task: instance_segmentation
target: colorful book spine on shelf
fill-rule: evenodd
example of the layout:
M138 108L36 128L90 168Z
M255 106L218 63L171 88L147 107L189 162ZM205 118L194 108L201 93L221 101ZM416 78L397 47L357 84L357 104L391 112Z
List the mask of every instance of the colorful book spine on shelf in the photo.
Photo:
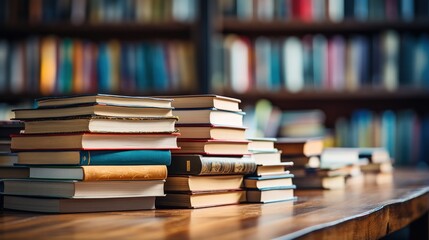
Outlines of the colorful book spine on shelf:
M399 20L410 21L414 19L423 19L429 17L429 3L425 0L391 0L381 1L359 0L338 0L322 1L300 0L283 1L279 0L259 1L227 0L220 0L220 14L228 18L236 18L240 20L261 20L259 21L276 20L299 21L307 22L329 20L335 22L339 22L345 20L370 21L395 21Z
M148 1L120 1L100 0L96 1L88 0L66 1L37 1L15 0L13 5L8 1L2 2L0 14L0 23L6 22L14 17L19 18L20 21L27 21L32 23L67 22L77 24L87 23L96 24L102 24L124 22L135 22L139 23L144 22L168 22L172 21L183 22L191 22L195 17L195 9L196 7L195 0L184 0L172 1L168 0ZM22 13L18 16L11 15L7 13L11 8L16 8Z
M355 91L361 88L385 89L393 92L403 86L418 88L429 86L426 76L429 72L429 37L425 34L412 35L407 33L401 34L394 31L387 31L372 36L354 35L349 38L339 35L326 37L322 35L307 35L303 37L287 37L283 39L262 37L258 37L254 40L243 36L228 35L224 37L222 48L217 48L217 56L221 56L223 65L214 69L214 76L224 76L222 81L213 79L212 87L215 91L225 89L237 92L245 92L251 90L277 90L281 88L291 92L297 92L309 89L323 89L339 91L346 90Z
M427 130L428 126L427 116L422 116L417 114L412 110L403 110L396 112L390 110L386 110L381 113L377 113L367 110L360 110L353 113L350 119L341 118L337 120L335 127L336 141L336 146L351 147L382 147L386 148L394 160L395 165L415 165L426 160L422 149L425 149L428 138Z
M49 37L38 38L34 37L22 41L10 42L0 39L0 68L1 72L0 79L1 93L13 92L17 94L30 93L40 93L44 95L57 94L72 94L96 92L132 92L153 90L160 91L177 90L192 91L198 88L195 76L194 56L192 44L181 41L170 41L157 43L141 42L132 43L115 40L97 43L80 39Z

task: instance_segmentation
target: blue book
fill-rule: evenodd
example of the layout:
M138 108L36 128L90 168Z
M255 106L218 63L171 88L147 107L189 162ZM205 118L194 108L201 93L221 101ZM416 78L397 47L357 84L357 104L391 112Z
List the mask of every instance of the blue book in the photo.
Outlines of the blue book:
M414 18L414 0L400 0L400 14L403 20L406 21L412 21Z
M381 121L381 132L382 146L386 148L391 156L396 159L396 145L395 147L396 139L396 116L394 112L389 110L382 112Z
M281 47L279 42L277 41L273 41L271 47L272 47L271 56L271 67L270 65L271 71L271 82L269 85L270 89L275 90L280 89L282 81L281 76Z
M146 55L148 55L146 48L144 44L138 44L136 48L135 56L136 60L135 59L136 65L136 85L138 90L144 90L150 88L150 84L149 82Z
M18 152L18 165L76 165L80 166L91 165L165 165L169 166L171 163L171 154L170 150L136 150L102 151L86 151L84 150L80 151L52 151L30 152Z
M100 92L109 92L110 88L110 84L112 76L110 74L111 70L110 72L111 67L109 54L107 45L104 43L99 46L98 66L99 88Z
M153 85L154 83L154 90L158 91L160 90L164 90L168 89L169 82L168 75L167 71L168 71L166 64L166 60L164 48L162 44L157 44L153 47L152 54L153 68L152 75L153 73L152 79L154 80Z

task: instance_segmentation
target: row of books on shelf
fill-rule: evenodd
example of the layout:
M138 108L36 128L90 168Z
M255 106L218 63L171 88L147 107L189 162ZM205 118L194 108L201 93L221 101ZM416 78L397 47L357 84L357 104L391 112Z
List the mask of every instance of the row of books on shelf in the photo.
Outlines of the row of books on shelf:
M296 20L309 22L314 21L330 21L337 22L346 20L367 21L394 21L401 20L408 21L416 19L424 19L429 17L429 1L425 0L390 0L382 1L360 0L292 0L288 1L282 0L259 0L255 1L239 0L220 0L220 11L223 16L228 17L232 17L241 20L257 20L261 21L284 20L289 21Z
M326 146L349 147L365 148L368 147L384 147L395 161L395 165L402 166L420 165L424 166L428 163L425 153L429 139L429 115L418 113L410 109L394 110L385 110L381 112L376 112L366 109L362 109L352 112L349 116L336 119L332 130L326 127L325 121L326 117L324 112L318 109L300 110L281 110L266 100L262 99L257 102L254 106L244 106L246 113L245 123L249 128L246 133L250 136L259 136L297 138L302 138L323 137Z
M323 138L292 138L284 139L260 138L246 139L243 124L243 112L239 106L240 100L214 95L152 97L133 97L97 94L81 96L38 99L35 108L14 110L16 121L1 122L0 129L3 146L7 146L0 155L0 178L4 179L2 192L5 208L41 212L85 212L131 210L162 208L195 208L244 203L264 203L295 200L294 189L298 187L303 188L344 189L347 180L368 166L372 175L381 173L381 163L386 173L391 172L389 155L384 149L323 149ZM362 181L352 181L359 184L367 183L364 176L360 174ZM294 171L300 174L295 186Z
M379 89L395 90L402 86L420 88L429 86L428 76L429 72L429 36L425 34L416 36L409 34L399 34L393 31L388 31L371 37L360 35L346 37L339 35L328 37L321 35L308 35L301 38L297 37L288 37L284 39L272 39L265 37L259 37L254 40L245 37L233 35L228 35L215 46L216 55L213 68L212 88L217 90L222 89L231 89L238 92L244 92L251 89L266 90L275 90L284 89L294 92L308 89L356 90L362 87L371 87Z
M0 23L8 23L12 22L25 23L66 23L77 24L88 23L92 24L115 23L124 23L131 22L135 23L158 22L169 22L173 21L186 22L194 20L196 12L196 2L193 0L128 0L124 1L120 0L76 0L72 1L68 0L36 0L32 1L24 0L6 0L0 2Z
M191 91L197 89L198 85L196 81L194 67L195 62L193 47L187 42L123 42L116 40L98 43L80 39L48 37L39 38L34 37L22 41L10 42L0 39L0 88L2 93L40 93L44 95L55 94L102 92L126 92L176 90L186 90Z
M429 146L429 115L420 115L412 110L403 110L395 112L388 110L378 113L367 110L360 110L355 112L348 118L342 118L336 121L335 130L336 145L341 146L358 147L383 146L390 152L395 160L395 165L423 165L427 162L426 150Z

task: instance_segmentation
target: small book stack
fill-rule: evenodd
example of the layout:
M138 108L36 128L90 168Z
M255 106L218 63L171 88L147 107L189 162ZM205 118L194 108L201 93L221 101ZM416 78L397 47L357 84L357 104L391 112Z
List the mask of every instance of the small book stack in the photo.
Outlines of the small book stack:
M167 176L167 166L171 161L171 149L177 149L177 137L175 126L177 118L172 115L171 99L100 95L95 95L41 99L37 101L37 108L15 110L15 118L25 122L25 129L23 133L12 136L12 150L18 152L18 164L29 166L29 180L4 180L4 207L10 209L44 212L86 212L153 209L155 205L155 196L164 196L164 183Z
M293 185L292 179L294 176L289 170L285 170L285 168L293 165L293 162L281 162L281 152L274 147L276 140L275 138L255 138L250 139L249 150L252 154L253 159L257 165L257 169L254 174L247 176L244 181L247 195L247 202L256 203L264 203L293 200L295 199L294 194L295 185Z
M17 134L22 130L24 126L22 122L18 121L0 121L0 179L5 179L28 178L28 168L21 166L14 166L15 163L17 163L17 158L18 158L16 153L11 152L11 140L10 135Z
M165 186L166 196L157 198L157 207L199 208L239 203L245 201L245 191L243 191L243 176L254 172L256 168L254 161L250 158L248 150L248 142L245 137L245 129L243 125L243 113L239 107L240 100L214 95L194 95L192 96L179 96L173 97L174 115L179 117L177 127L180 133L178 141L179 149L173 151L172 162L168 169L169 173Z
M360 168L363 174L365 184L378 184L391 183L393 180L392 170L393 170L391 158L389 153L386 149L382 148L358 148L359 154L359 159L361 163Z
M292 161L294 164L290 171L295 175L294 182L298 189L340 189L345 187L345 178L346 176L340 168L336 166L325 164L323 167L321 164L323 156L323 138L282 138L276 143L276 147L282 152L282 161L287 162Z

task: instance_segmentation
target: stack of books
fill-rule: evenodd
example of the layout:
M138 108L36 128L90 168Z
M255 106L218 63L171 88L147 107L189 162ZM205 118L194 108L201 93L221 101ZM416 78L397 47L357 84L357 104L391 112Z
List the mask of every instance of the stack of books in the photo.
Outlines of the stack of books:
M253 138L249 144L249 150L252 154L252 157L257 165L257 169L255 173L246 177L244 181L247 194L247 201L253 203L264 203L293 200L297 198L294 195L295 184L293 186L292 178L295 176L291 174L289 170L285 170L285 167L292 166L294 162L281 162L281 152L277 150L274 146L276 139L274 138Z
M392 170L393 170L391 158L389 152L384 148L358 148L359 154L359 158L361 163L360 168L363 174L365 184L378 184L391 183L393 180Z
M11 150L18 152L17 164L29 166L29 180L4 180L4 207L10 209L46 212L86 212L128 210L151 209L155 208L155 196L164 196L164 183L167 176L167 166L171 161L171 149L177 149L177 137L175 126L177 119L172 113L171 100L164 99L110 95L90 95L71 97L39 99L37 108L15 110L16 118L24 121L25 129L23 133L12 136Z
M349 169L342 168L346 165L329 164L326 160L322 166L322 159L331 159L328 151L328 153L324 151L323 142L323 138L281 138L276 144L277 148L282 151L282 161L287 162L291 161L295 164L291 170L295 177L294 182L298 189L321 189L340 189L345 187L345 178L347 174L343 173Z
M11 140L10 135L19 134L24 127L22 122L18 121L0 121L0 179L7 179L24 178L28 177L28 168L24 167L14 166L15 163L17 163L17 158L18 158L16 153L11 152Z
M245 201L245 191L243 191L243 176L254 172L256 168L254 161L250 158L248 150L248 142L245 137L245 129L243 125L243 113L239 107L240 100L214 95L195 95L193 96L181 96L173 97L174 115L180 117L177 126L180 133L178 144L181 149L173 151L172 162L168 169L169 173L165 186L166 196L157 198L157 207L170 207L193 208L207 207L230 204L236 204Z

